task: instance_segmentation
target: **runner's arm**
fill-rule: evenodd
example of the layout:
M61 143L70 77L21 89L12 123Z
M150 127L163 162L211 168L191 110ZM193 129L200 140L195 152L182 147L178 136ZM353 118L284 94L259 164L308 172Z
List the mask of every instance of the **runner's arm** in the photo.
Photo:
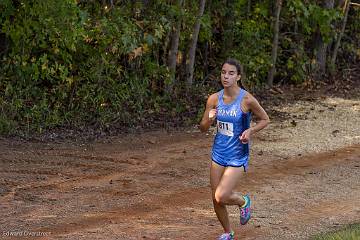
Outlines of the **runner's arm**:
M258 120L256 123L256 125L250 128L251 132L251 133L255 133L266 127L270 122L269 116L268 116L266 112L256 99L256 98L249 94L249 98L247 102L248 109L256 116Z
M206 132L214 122L215 118L212 119L212 121L209 117L209 113L212 109L216 109L217 103L217 95L216 93L209 96L209 97L206 104L206 108L203 115L202 119L200 123L199 128L201 131L202 132Z

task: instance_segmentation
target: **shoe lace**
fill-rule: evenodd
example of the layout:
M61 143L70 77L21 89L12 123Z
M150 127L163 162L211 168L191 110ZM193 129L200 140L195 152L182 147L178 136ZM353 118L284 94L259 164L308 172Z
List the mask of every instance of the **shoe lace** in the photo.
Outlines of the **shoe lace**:
M225 233L221 235L218 239L219 240L232 240L233 238L233 234L231 233Z
M240 213L243 217L246 213L246 212L244 208L242 208L240 209Z

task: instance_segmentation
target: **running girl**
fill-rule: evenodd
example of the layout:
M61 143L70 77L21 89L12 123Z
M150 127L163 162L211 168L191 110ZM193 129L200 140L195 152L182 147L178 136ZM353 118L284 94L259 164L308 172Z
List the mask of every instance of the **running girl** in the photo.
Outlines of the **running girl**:
M241 80L241 65L236 59L229 59L222 65L221 76L222 90L211 95L208 99L206 104L206 108L199 127L202 132L206 132L216 119L217 130L212 149L212 159L210 171L210 179L214 209L219 220L225 232L218 238L222 240L234 239L234 232L231 228L226 205L238 205L240 209L240 223L243 225L249 221L251 214L250 209L251 201L249 195L242 195L234 190L242 174L242 168L246 172L248 167L249 157L249 142L252 135L267 126L269 122L269 118L267 114L256 99L242 87ZM253 113L258 120L256 126L250 127L250 118Z

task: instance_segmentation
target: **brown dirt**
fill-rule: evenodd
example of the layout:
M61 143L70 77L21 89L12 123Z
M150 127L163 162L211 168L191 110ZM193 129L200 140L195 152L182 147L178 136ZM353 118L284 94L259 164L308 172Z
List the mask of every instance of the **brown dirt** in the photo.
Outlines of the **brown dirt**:
M201 134L195 128L180 132L161 131L107 138L96 142L33 142L10 139L0 139L0 206L0 233L4 239L214 239L222 232L213 210L208 178L210 149L213 138L212 134ZM242 177L237 189L242 192L249 192L253 200L253 218L246 227L238 224L238 211L236 207L229 207L230 218L240 239L306 239L319 232L332 230L349 223L360 222L360 158L359 99L320 98L315 101L293 103L274 107L273 111L290 114L284 121L276 120L267 129L255 136L249 172ZM339 116L343 119L341 124L337 124ZM31 234L40 236L23 236Z

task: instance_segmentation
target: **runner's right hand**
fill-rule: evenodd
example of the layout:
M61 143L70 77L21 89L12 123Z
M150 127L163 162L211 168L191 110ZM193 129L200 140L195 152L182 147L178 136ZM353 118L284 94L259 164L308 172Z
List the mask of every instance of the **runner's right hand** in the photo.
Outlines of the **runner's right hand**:
M216 117L217 111L216 109L211 109L209 112L209 120L214 121Z

